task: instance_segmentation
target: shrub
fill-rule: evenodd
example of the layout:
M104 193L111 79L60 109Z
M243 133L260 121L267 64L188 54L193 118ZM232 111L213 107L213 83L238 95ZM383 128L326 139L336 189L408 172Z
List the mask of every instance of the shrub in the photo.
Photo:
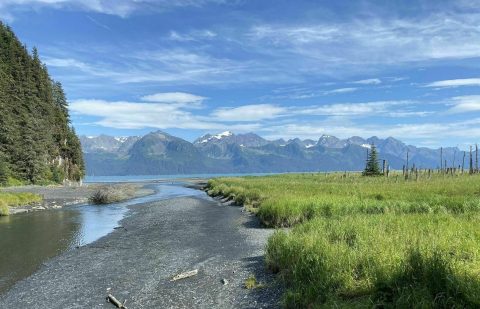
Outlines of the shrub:
M111 186L105 186L101 187L94 191L94 193L89 197L89 201L94 204L107 204L119 202L126 199L133 197L135 193L135 188L130 185L113 185Z

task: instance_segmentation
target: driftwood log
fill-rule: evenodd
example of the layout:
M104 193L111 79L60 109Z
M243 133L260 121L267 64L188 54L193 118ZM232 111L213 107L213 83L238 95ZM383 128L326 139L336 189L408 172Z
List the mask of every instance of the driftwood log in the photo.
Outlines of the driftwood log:
M111 302L113 304L118 308L124 309L128 309L127 308L124 304L127 302L122 303L115 298L112 294L108 294L107 299L107 301Z
M175 281L183 279L194 276L198 274L198 269L193 269L195 270L184 272L174 276L170 281Z

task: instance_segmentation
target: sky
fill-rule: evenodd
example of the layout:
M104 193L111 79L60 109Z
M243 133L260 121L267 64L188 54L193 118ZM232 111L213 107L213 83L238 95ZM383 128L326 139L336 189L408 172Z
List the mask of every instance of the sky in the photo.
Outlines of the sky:
M285 138L317 139L323 134L346 138L352 136L385 138L391 136L413 145L430 147L457 146L463 149L480 140L480 1L472 0L437 1L419 0L366 1L258 0L0 0L0 19L11 26L19 38L30 49L35 46L53 78L62 83L69 99L72 122L78 133L91 136L106 134L118 136L142 135L155 130L161 130L190 141L206 133L216 133L228 130L238 133L253 132L270 139Z

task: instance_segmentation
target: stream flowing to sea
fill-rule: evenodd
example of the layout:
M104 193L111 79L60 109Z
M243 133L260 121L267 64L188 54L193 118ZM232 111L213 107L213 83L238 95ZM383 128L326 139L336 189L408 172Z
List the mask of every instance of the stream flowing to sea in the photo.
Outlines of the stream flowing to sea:
M147 187L154 189L156 193L147 196L133 199L124 202L106 205L92 205L88 204L69 206L60 209L56 209L17 214L0 218L0 294L6 291L16 282L28 276L37 270L47 260L67 250L74 250L76 246L81 246L91 243L113 231L128 210L128 206L177 197L205 194L201 191L184 187L182 182L174 182L165 183L152 183ZM89 182L96 182L97 180L90 178ZM111 176L108 182L115 181ZM148 182L151 179L143 179Z
M0 295L6 291L18 281L31 275L49 259L63 252L91 243L113 231L128 212L128 206L178 197L199 195L206 194L202 191L184 187L185 183L177 179L206 179L221 176L245 176L246 174L227 174L223 175L203 174L197 175L145 176L90 176L85 178L85 183L108 183L129 182L144 183L156 193L146 196L132 199L124 202L105 205L93 205L89 204L66 206L60 209L55 209L17 214L4 217L0 216ZM247 174L254 176L267 175L268 174Z

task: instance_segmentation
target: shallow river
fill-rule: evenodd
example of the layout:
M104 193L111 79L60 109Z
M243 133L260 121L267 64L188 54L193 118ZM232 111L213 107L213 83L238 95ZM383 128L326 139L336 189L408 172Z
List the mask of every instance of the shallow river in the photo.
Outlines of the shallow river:
M127 206L175 197L205 194L201 191L187 188L180 183L172 184L151 184L156 193L148 196L134 199L125 202L101 206L91 205L68 206L63 209L42 211L20 214L0 218L0 293L4 292L17 281L28 276L34 272L48 259L66 250L71 250L78 246L90 243L111 232L128 211Z

